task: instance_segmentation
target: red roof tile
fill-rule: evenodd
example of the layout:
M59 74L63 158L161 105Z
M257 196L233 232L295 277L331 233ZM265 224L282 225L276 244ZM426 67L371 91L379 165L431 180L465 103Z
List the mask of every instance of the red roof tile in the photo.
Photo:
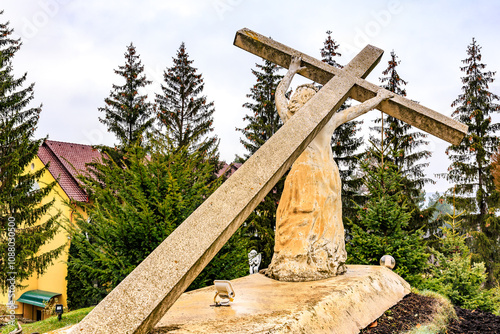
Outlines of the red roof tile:
M38 156L45 165L49 162L49 171L58 182L63 190L69 198L77 201L88 202L88 196L82 188L76 176L86 170L86 164L96 160L101 162L101 153L93 148L89 145L62 142L49 140L47 140L39 147Z

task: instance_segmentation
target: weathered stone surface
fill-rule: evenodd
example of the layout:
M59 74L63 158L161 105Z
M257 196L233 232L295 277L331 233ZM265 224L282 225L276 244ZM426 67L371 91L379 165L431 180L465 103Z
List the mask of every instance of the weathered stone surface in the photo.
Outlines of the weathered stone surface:
M277 214L274 255L266 275L272 278L284 281L308 281L328 278L345 272L345 262L347 257L344 240L344 230L342 221L341 182L337 166L333 160L329 146L327 152L318 151L308 146L295 162L285 182L285 186L280 201Z
M156 326L173 334L188 333L335 333L342 334L357 333L376 319L410 292L410 286L400 277L387 268L376 266L348 266L346 274L324 280L309 282L282 282L270 279L260 274L252 275L231 281L236 297L229 307L211 307L215 293L213 286L183 294Z
M74 328L71 333L127 334L136 333L145 333L154 326L214 256L276 183L310 142L314 139L347 97L354 84L353 76L338 75L327 83L311 100L270 139L163 242ZM381 56L382 50L365 49L361 52L371 53L366 58L374 58L373 53L377 52L375 59ZM363 72L364 61L352 66Z
M237 32L234 42L235 45L258 56L275 63L285 68L289 67L292 56L300 56L308 70L302 75L321 84L325 84L334 76L340 75L347 70L351 73L351 77L356 83L349 96L358 101L363 102L375 96L380 87L363 80L373 68L365 68L361 71L357 71L348 65L343 71L314 58L248 29L242 29ZM383 103L377 108L386 113L435 136L456 145L460 142L467 132L467 126L435 111L403 97L397 96Z

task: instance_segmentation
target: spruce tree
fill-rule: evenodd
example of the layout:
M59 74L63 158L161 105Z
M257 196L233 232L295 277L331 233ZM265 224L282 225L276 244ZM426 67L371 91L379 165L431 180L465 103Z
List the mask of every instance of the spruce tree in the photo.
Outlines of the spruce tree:
M109 97L105 99L105 106L98 109L105 114L104 118L99 117L100 122L104 124L108 127L108 131L114 133L118 140L121 147L127 147L137 143L143 143L143 137L152 126L154 121L153 108L152 104L147 101L147 95L140 95L139 90L151 83L143 73L145 69L135 48L132 43L127 48L125 55L125 65L119 67L114 72L125 79L124 85L117 85L113 84Z
M236 130L243 134L246 139L240 139L240 141L248 152L244 158L248 158L260 148L283 124L278 114L275 104L275 91L283 76L278 74L280 67L265 59L263 65L255 64L257 69L251 69L252 73L256 78L256 82L246 97L253 100L242 105L251 112L242 119L249 123L245 128Z
M375 147L370 150L362 164L362 168L365 174L364 182L368 195L368 201L362 205L358 207L356 218L350 222L351 227L349 237L346 244L346 248L348 256L347 262L353 264L378 265L381 257L387 254L395 257L396 265L394 271L400 275L412 285L421 284L423 272L426 267L427 257L424 244L421 239L422 235L421 231L411 232L406 231L411 217L411 212L405 201L405 196L401 189L403 178L400 174L398 167L388 160L383 163L377 162L385 152Z
M9 23L0 23L0 30L0 255L0 279L1 291L5 292L11 285L9 279L15 276L15 286L22 287L22 281L34 274L43 274L47 268L60 254L65 246L62 246L51 251L40 253L42 246L47 245L57 232L59 215L51 209L55 199L47 198L57 182L45 184L38 183L44 173L48 172L46 167L32 171L30 165L36 157L43 139L33 140L42 107L29 108L29 104L34 99L34 83L22 88L27 78L27 73L16 78L12 64L14 56L21 46L20 39L12 39L13 30L9 28Z
M245 137L239 140L244 146L248 153L244 158L240 158L238 162L242 162L250 157L254 153L282 126L282 122L278 114L275 104L275 92L277 87L283 76L278 74L280 68L272 62L264 60L264 64L256 64L256 69L252 69L252 73L256 78L256 82L250 90L250 92L246 97L252 100L247 102L242 106L250 111L243 119L248 123L244 128L238 129ZM262 259L261 268L266 268L271 261L274 250L274 233L276 221L276 211L283 188L286 175L284 175L277 184L257 207L247 219L243 226L245 233L250 236L250 243L249 247L255 249L262 254Z
M462 79L462 92L452 104L455 109L452 116L469 127L468 132L462 141L457 145L450 145L446 151L452 162L446 175L447 180L456 185L456 205L459 210L465 210L462 227L464 231L472 234L471 250L477 255L473 259L478 262L484 262L488 272L488 287L498 283L498 275L495 263L499 262L498 256L491 253L490 247L498 243L498 225L489 223L489 218L494 219L493 215L494 203L498 196L492 196L494 192L494 184L491 172L491 156L496 150L500 142L496 132L500 129L500 124L492 121L491 115L499 111L500 107L497 102L500 98L499 96L489 91L489 84L494 81L495 72L485 71L486 65L481 62L481 48L473 37L471 44L467 48L467 58L462 61L464 65L460 70L466 74Z
M423 189L426 184L435 182L431 179L426 177L424 170L428 165L420 160L429 158L432 152L419 148L428 145L427 134L417 131L410 125L392 116L386 115L383 118L383 146L391 153L383 158L394 163L400 170L403 177L402 184L402 189L408 200L407 204L413 211L412 218L408 228L415 230L423 227L432 232L436 232L429 224L433 212L432 208L422 210L418 199L422 194ZM400 61L394 51L392 51L388 66L382 73L385 77L379 78L382 84L381 87L402 96L406 96L406 89L403 87L408 83L401 78L397 70ZM372 128L380 135L382 131L382 126L376 126ZM378 145L381 144L382 140L376 137L371 139ZM382 123L382 117L375 119L375 123Z
M162 87L163 94L156 94L156 102L158 105L158 117L162 125L166 127L166 134L174 143L176 147L187 147L191 149L212 150L219 144L216 136L208 137L209 133L213 131L213 114L215 110L213 102L207 102L207 97L203 95L204 83L202 75L198 73L196 68L192 66L193 60L190 60L184 43L181 44L174 59L173 57L173 67L167 68L164 74L164 85Z
M322 49L320 49L321 57L322 57L322 61L328 64L337 68L342 68L343 66L338 63L337 62L335 57L339 56L340 58L341 54L338 51L339 45L331 36L332 31L328 31L326 32L327 36L326 40L324 41L324 45Z
M331 144L333 156L338 166L342 184L342 209L344 218L348 217L352 218L355 214L355 208L354 203L361 203L363 198L360 194L359 190L362 184L362 179L355 174L358 169L358 161L362 154L356 153L363 143L363 138L357 135L363 122L358 120L354 120L338 126L333 135ZM331 38L331 31L327 31L327 37L321 50L322 61L337 68L343 67L335 60L342 55L338 52L339 45ZM337 111L341 111L351 106L347 100Z

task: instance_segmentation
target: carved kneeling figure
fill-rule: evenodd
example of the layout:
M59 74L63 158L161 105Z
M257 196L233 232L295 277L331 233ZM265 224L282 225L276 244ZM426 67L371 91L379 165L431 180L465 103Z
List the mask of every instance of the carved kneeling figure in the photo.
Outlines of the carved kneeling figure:
M377 96L361 104L336 113L322 130L294 163L287 177L277 212L274 255L271 263L265 275L283 281L307 281L323 279L342 274L346 271L345 263L347 255L345 250L344 231L342 220L341 189L341 182L338 168L333 159L330 143L333 132L338 126L355 118L377 107L380 102L394 96L381 89ZM301 58L293 58L288 72L278 86L276 94L276 105L279 114L284 123L294 115L318 90L312 85L299 86L288 104L285 96L294 74L306 69L300 66Z

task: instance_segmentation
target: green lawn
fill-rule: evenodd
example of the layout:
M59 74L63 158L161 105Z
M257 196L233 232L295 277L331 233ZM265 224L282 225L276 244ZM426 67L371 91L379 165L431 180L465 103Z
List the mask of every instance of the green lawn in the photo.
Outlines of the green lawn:
M27 334L39 332L40 333L44 333L64 327L77 323L83 319L94 307L89 307L69 312L62 315L62 320L58 322L57 316L54 316L42 321L40 321L29 324L22 325L23 330L23 334ZM7 334L16 328L12 326L3 328L0 334Z

